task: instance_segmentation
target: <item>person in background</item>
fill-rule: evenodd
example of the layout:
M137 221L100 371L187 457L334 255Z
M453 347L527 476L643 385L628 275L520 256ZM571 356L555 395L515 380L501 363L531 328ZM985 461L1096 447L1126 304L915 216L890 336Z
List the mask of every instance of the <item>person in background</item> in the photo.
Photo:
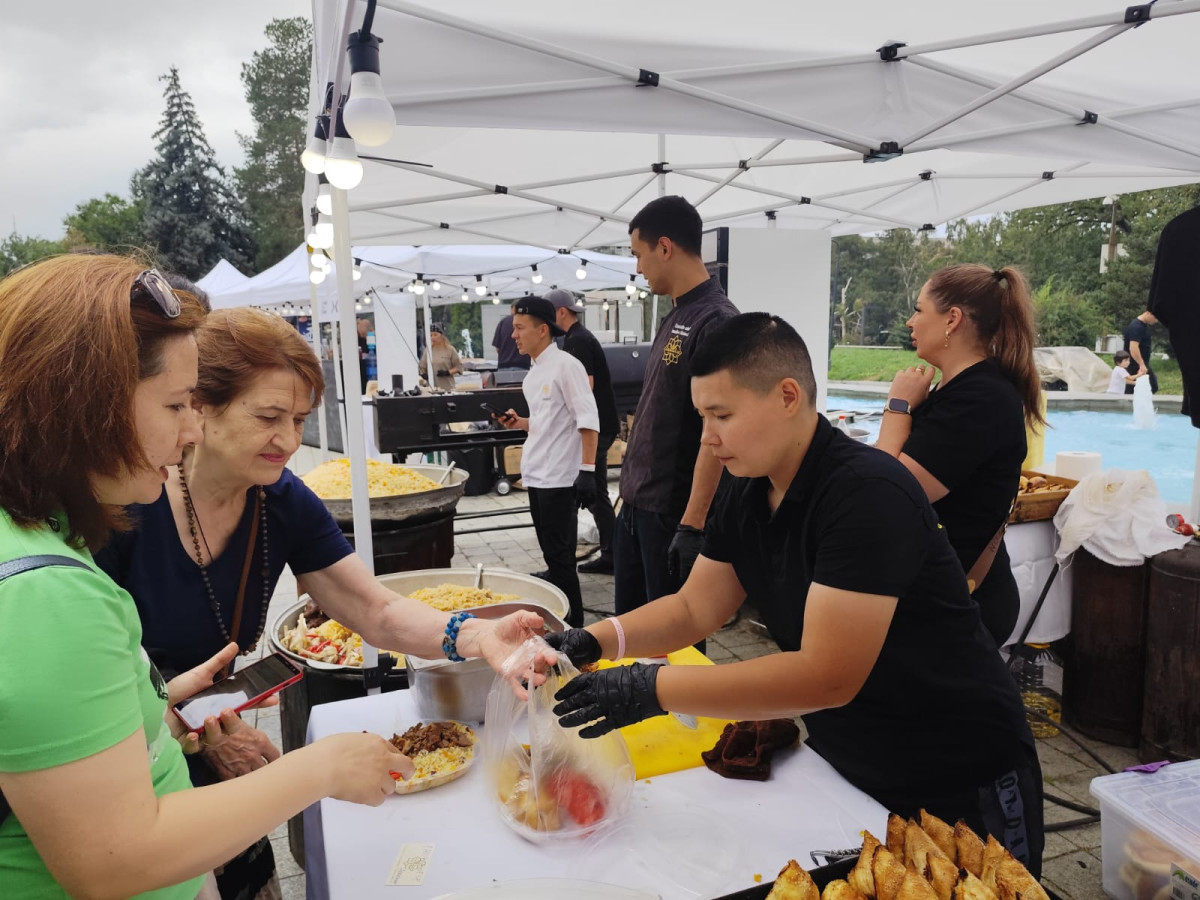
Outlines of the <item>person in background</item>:
M517 347L512 335L514 318L513 313L517 305L515 301L510 307L510 314L499 321L496 326L491 344L497 351L498 356L497 363L498 370L507 369L516 369L527 371L530 367L530 360L528 356L521 354Z
M430 338L432 343L433 366L436 376L433 383L439 390L454 391L455 384L453 376L463 373L462 361L457 351L445 336L444 328L441 324L433 323L430 327ZM429 362L430 355L428 351L420 358L419 369L420 375L428 380Z
M693 408L689 388L692 359L711 329L738 313L715 276L710 277L701 256L702 220L696 209L681 196L663 196L648 203L629 223L630 246L653 293L672 296L673 308L660 325L647 360L645 378L619 480L623 504L614 533L615 603L618 613L632 610L655 598L676 592L685 580L703 542L705 523L722 468L713 455L700 446L701 420Z
M1110 376L1110 382L1106 392L1112 394L1125 394L1127 387L1135 384L1138 378L1143 377L1148 373L1144 372L1134 375L1130 375L1129 370L1131 363L1131 357L1128 352L1121 350L1115 352L1113 356L1114 366Z
M356 321L358 345L358 353L360 377L360 391L365 394L368 377L368 367L369 347L368 336L370 328L370 322L364 317L359 317Z
M913 314L907 322L917 354L926 364L900 371L891 385L876 447L895 457L917 478L948 534L986 626L998 646L1004 646L1012 634L1020 611L1020 597L1003 541L1003 530L1019 486L1022 464L1027 454L1026 429L1045 426L1040 404L1040 379L1033 358L1035 336L1032 304L1025 278L1012 266L997 270L982 265L960 264L937 270L922 287ZM930 389L935 370L941 370L940 384Z
M252 308L213 312L196 332L199 366L192 400L204 428L153 495L128 509L136 529L116 535L96 557L98 565L133 597L142 626L142 643L154 663L169 677L198 665L231 642L248 654L263 642L270 600L285 565L296 575L299 592L308 594L324 613L381 647L439 657L448 616L385 588L370 575L321 501L285 466L300 444L304 421L325 394L322 370L309 345L286 321ZM280 753L265 735L228 710L206 721L203 745L188 762L193 785L226 782L275 763ZM271 886L275 863L270 844L261 834L259 842L234 859L223 860L216 877L223 897L256 897ZM460 655L482 655L498 666L540 618L505 621L457 620Z
M352 732L315 742L228 784L192 790L170 706L203 689L233 656L232 646L168 683L141 648L143 634L132 598L97 567L91 555L115 529L129 528L123 506L154 502L186 445L202 438L191 400L198 379L195 334L205 315L191 294L175 294L161 274L128 257L67 254L28 265L0 281L0 487L0 565L48 556L55 562L10 575L0 585L0 609L36 652L0 654L0 888L5 900L151 896L159 900L187 900L212 893L209 872L309 805L327 796L376 806L395 791L391 771L414 772L412 764L379 735Z
M1152 351L1152 340L1149 326L1157 323L1157 317L1147 309L1129 322L1124 331L1124 349L1131 357L1128 374L1132 376L1144 373L1149 375L1152 394L1158 392L1157 377L1150 364ZM1125 387L1125 394L1134 393L1134 382L1128 382Z
M566 290L554 289L545 294L556 310L556 325L565 332L562 349L576 358L583 364L599 413L599 433L596 454L596 499L587 508L594 518L599 536L600 552L596 559L580 564L577 571L594 574L613 574L612 542L615 520L615 516L608 491L607 456L619 430L616 406L607 359L600 343L590 331L579 321L574 296Z
M595 463L599 421L596 405L583 365L573 356L559 349L552 339L564 333L555 323L555 309L551 302L541 297L526 297L515 305L513 336L520 351L531 358L531 369L521 386L531 414L526 419L511 409L497 419L505 428L528 431L521 462L521 479L528 493L534 528L548 569L542 576L563 591L569 602L568 624L579 627L583 622L582 596L574 559L577 540L577 507L590 506L596 498Z
M857 787L900 816L916 816L921 807L950 822L961 818L980 835L991 833L1036 874L1040 871L1043 842L1041 768L1018 691L968 594L959 562L918 482L901 463L836 431L814 408L816 384L806 344L784 319L751 312L721 324L692 359L692 397L703 421L703 446L729 471L708 521L703 551L681 590L621 616L547 638L579 665L597 660L662 655L717 630L746 598L755 604L782 653L718 666L670 666L636 663L582 674L557 691L554 713L586 739L667 711L729 719L804 718L808 745Z

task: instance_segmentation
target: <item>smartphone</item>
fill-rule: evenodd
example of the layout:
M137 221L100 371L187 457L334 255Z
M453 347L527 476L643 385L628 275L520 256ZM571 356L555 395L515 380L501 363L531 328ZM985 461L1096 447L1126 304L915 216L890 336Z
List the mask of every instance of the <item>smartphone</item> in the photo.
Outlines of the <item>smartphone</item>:
M480 407L498 420L503 420L508 418L508 413L499 411L496 408L485 402L481 402Z
M247 666L174 706L172 711L191 732L203 731L204 721L208 716L219 715L222 710L229 709L239 712L258 703L302 678L304 672L295 664L278 652Z

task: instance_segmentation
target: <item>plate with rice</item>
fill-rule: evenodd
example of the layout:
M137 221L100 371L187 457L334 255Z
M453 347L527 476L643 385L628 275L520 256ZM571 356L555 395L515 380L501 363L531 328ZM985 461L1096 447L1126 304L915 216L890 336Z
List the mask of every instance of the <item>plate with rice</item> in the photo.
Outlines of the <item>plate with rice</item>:
M413 760L415 768L414 776L407 780L396 779L395 790L396 794L409 794L423 791L446 784L465 775L474 762L476 735L468 725L453 721L436 721L416 724L401 734L394 735L391 744Z

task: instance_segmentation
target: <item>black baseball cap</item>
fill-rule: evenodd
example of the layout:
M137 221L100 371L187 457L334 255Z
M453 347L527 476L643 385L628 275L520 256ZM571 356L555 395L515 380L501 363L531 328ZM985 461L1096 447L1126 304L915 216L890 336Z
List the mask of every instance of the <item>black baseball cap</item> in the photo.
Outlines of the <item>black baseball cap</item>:
M513 308L514 314L527 315L539 319L547 324L552 338L564 335L565 331L556 324L556 308L549 300L535 296L520 298Z

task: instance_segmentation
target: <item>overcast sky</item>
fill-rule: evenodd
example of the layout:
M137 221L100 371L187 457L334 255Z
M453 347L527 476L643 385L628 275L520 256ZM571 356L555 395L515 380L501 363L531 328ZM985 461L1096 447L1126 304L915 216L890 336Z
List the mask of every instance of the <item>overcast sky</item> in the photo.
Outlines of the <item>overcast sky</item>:
M0 83L6 85L5 138L0 144L0 238L13 231L55 239L63 233L62 219L80 202L109 192L128 197L130 175L154 155L153 134L165 109L159 77L175 64L221 164L230 169L243 159L235 132L249 133L253 129L240 79L241 65L265 44L264 27L272 18L312 14L308 0L209 0L205 4L178 0L49 0L36 3L6 3L0 31Z

